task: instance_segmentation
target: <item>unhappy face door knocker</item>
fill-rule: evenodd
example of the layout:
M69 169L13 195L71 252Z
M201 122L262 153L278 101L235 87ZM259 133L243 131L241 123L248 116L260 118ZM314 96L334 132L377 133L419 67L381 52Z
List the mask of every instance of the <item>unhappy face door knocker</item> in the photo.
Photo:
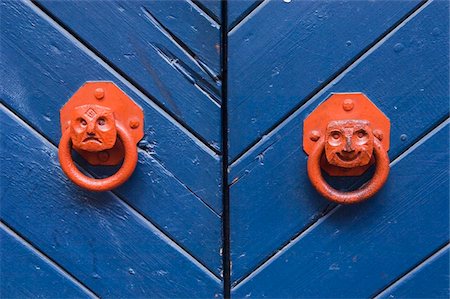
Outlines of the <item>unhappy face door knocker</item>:
M345 93L340 94L334 94L319 106L304 120L303 145L305 151L309 156L307 165L308 177L315 188L323 197L340 204L350 204L363 201L371 197L380 190L386 181L389 173L389 158L387 152L389 148L390 123L388 118L362 93ZM360 176L373 164L375 164L375 172L371 180L357 190L348 192L339 191L330 186L322 176L322 170L333 176Z
M75 184L92 191L105 191L113 189L124 183L132 174L137 164L138 156L136 143L143 137L143 110L112 82L87 82L80 88L62 108L60 112L62 135L59 145L59 159L63 171ZM72 148L92 165L117 165L124 161L118 171L110 177L97 179L84 175L77 167L73 161L71 152Z

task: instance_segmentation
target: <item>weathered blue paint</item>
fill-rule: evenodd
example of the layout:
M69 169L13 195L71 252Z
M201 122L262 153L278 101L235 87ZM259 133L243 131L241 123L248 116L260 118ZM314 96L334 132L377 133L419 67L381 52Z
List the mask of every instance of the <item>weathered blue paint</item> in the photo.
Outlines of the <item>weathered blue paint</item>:
M39 253L22 239L3 224L0 224L0 243L1 247L0 260L0 297L7 298L90 298L93 294L69 276L60 268Z
M303 119L333 92L359 91L364 93L391 119L391 146L389 154L392 161L448 116L449 109L447 104L449 96L448 81L448 37L444 34L436 34L436 32L445 32L448 27L445 2L437 2L430 5L409 19L385 39L371 49L368 54L346 70L344 74L331 83L304 106L298 110L241 158L231 166L230 176L231 216L231 253L233 264L233 282L252 272L260 264L290 240L319 219L334 206L320 197L311 185L306 174L306 165L307 157L302 148ZM345 189L349 187L355 180L344 178L335 182ZM437 47L443 51L434 51ZM390 181L396 181L391 175Z
M450 245L448 245L443 248L411 271L401 279L384 291L378 296L375 298L447 298L450 293L450 280L449 276L450 254Z
M144 90L151 98L159 103L179 121L204 139L210 147L220 150L220 100L217 84L206 80L209 76L198 64L204 64L216 58L215 67L209 66L217 74L218 56L216 46L219 40L218 29L211 26L210 22L185 2L177 1L171 4L177 9L166 11L170 7L152 2L124 1L113 3L106 1L42 1L41 4L90 45L102 54L108 62L121 70L134 84ZM196 57L188 54L178 43L174 43L172 35L177 36L177 34L185 34L177 37L200 52ZM198 30L179 29L184 23L178 21L179 14L185 17L187 22L197 21L194 25Z
M448 241L449 194L448 163L449 122L440 126L398 158L391 165L390 179L382 190L371 200L360 205L337 207L330 213L294 239L279 251L250 276L234 288L235 297L306 298L314 297L321 298L368 298L416 265L423 257L431 254ZM425 153L434 159L431 161L424 157ZM419 164L421 171L416 171Z
M449 80L448 1L372 1L228 0L227 22L222 22L220 0L136 1L42 1L1 1L0 102L0 155L1 159L0 218L1 249L12 253L1 260L0 297L121 297L220 298L227 293L223 286L231 279L233 298L366 297L394 298L415 297L448 297L449 165ZM306 156L302 149L303 119L333 92L363 92L391 119L391 174L387 183L376 197L362 204L350 207L336 206L319 197L306 176ZM145 137L139 144L139 163L130 181L111 193L92 193L77 188L63 175L58 163L56 146L60 138L59 109L85 81L106 80L114 82L144 109L145 117ZM222 171L228 171L230 196L231 240L222 240L223 216ZM329 178L340 189L358 188L371 175L355 178ZM221 34L228 31L228 78L221 74ZM89 166L79 157L74 158L83 170L100 178L115 169ZM222 272L223 246L231 244L231 278ZM228 146L222 147L221 132L229 129ZM222 165L222 150L229 153L230 166ZM229 128L222 128L221 113L228 114ZM222 87L227 87L228 99L222 99ZM221 111L224 100L228 102L228 111Z
M294 1L287 3L280 0L267 2L252 18L229 33L229 88L228 111L230 127L229 132L229 156L232 161L253 143L259 140L275 125L283 119L300 104L305 102L310 94L314 92L350 62L389 28L415 7L421 1Z
M72 184L63 174L58 164L56 148L31 128L4 108L0 108L1 140L0 154L3 158L1 178L2 184L2 207L0 211L1 219L56 262L101 297L212 297L221 295L221 284L219 279L197 261L182 248L167 237L147 219L112 193L93 193L81 190Z
M193 0L193 2L201 7L207 12L209 16L215 20L220 24L221 22L221 0Z
M2 35L2 61L8 61L8 65L2 68L0 72L3 78L7 78L1 92L1 97L5 104L25 119L54 144L58 144L61 135L59 121L59 109L86 80L112 80L145 109L145 136L141 146L138 166L131 179L117 191L118 195L154 222L189 251L197 257L219 276L221 265L221 258L219 253L221 246L221 223L219 214L221 211L220 170L220 158L202 144L154 104L133 89L131 85L99 62L94 55L79 46L56 26L25 5L17 3L10 3L2 20L7 26ZM151 184L142 184L142 179L150 180ZM17 35L27 37L17 39Z
M139 6L143 8L149 13L154 15L155 19L160 21L163 26L176 38L186 45L189 50L196 54L194 58L213 78L219 77L220 69L220 24L210 17L204 12L193 2L173 0L167 1L134 1L128 4L134 7Z
M233 0L228 2L228 25L229 29L231 29L237 25L243 19L249 16L250 12L252 12L255 8L256 7L264 1L260 0Z

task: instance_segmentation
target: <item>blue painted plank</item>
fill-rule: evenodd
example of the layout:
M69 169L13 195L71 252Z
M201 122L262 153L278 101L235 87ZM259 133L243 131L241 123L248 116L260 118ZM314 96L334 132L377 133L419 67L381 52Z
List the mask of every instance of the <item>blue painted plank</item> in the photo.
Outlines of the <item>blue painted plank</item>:
M260 268L235 288L233 292L236 298L266 298L366 298L371 297L449 241L449 157L449 121L440 126L396 160L391 170L390 179L382 190L371 200L359 205L338 207L307 231L293 240Z
M177 38L183 42L195 55L197 62L204 66L216 80L220 73L220 25L199 8L195 3L189 1L169 0L163 0L150 1L133 1L127 5L135 7L141 7L148 11L152 15Z
M219 150L221 141L220 136L220 100L215 83L209 83L205 80L208 76L198 65L194 58L187 54L185 49L178 45L168 33L160 26L160 22L154 20L152 16L140 2L130 1L113 2L103 1L44 1L39 3L99 52L109 61L127 75L133 83L146 91L154 101L158 102L178 120L192 131L198 133L210 147ZM215 39L214 34L211 38L207 36L196 37L198 41ZM204 19L199 14L197 18Z
M0 298L92 298L94 295L89 291L40 254L28 244L23 241L3 224L0 224L0 245L1 249L0 260Z
M58 144L61 135L59 121L59 109L86 80L109 80L114 82L143 107L145 115L144 141L140 143L139 162L134 174L117 192L125 200L167 233L218 275L221 268L221 220L218 215L221 211L221 163L219 157L201 143L155 105L138 92L125 80L108 68L67 34L38 12L18 2L11 2L3 6L1 43L2 43L0 74L4 81L0 90L0 98L6 105L19 114L48 138L54 144ZM97 175L111 173L98 170Z
M447 244L447 246L432 256L394 284L375 298L450 298L450 269L450 248Z
M448 2L436 2L428 6L402 24L398 29L379 43L335 81L331 83L305 106L297 111L240 159L230 167L230 177L231 257L233 264L233 281L247 274L289 240L319 218L334 205L317 195L306 174L306 165L307 157L302 149L303 121L308 115L313 110L333 92L363 92L391 119L391 147L389 153L391 159L395 158L448 115L449 82L448 71L448 39L445 33L448 27ZM355 181L348 178L334 180L337 185L345 190ZM443 51L435 51L436 47Z
M228 22L229 28L233 27L243 19L250 13L252 12L254 8L260 4L264 0L231 0L229 1L228 2Z
M198 0L196 1L194 0L194 3L199 3L204 7L211 13L212 13L217 21L218 19L220 24L221 15L221 0Z
M94 194L74 187L60 170L56 149L28 126L2 107L0 117L0 155L2 163L0 199L1 203L0 216L5 223L35 245L38 249L48 256L101 297L172 297L221 297L221 281L183 249L168 238L150 222L145 219L128 205L109 192Z
M230 161L234 159L252 144L263 137L270 129L299 105L304 102L309 95L347 64L369 45L415 7L421 1L298 1L294 0L288 3L277 0L269 2L244 24L237 27L229 33L229 64L228 68L229 80L229 147Z

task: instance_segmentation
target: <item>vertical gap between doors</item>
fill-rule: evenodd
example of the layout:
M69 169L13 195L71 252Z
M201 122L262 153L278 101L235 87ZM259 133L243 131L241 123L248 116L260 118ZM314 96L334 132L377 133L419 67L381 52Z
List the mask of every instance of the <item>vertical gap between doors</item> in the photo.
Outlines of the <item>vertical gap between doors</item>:
M231 282L230 273L231 269L230 260L230 230L229 197L228 174L228 98L227 91L228 75L227 71L228 63L228 35L227 0L221 0L221 59L222 81L221 131L222 133L222 168L223 214L222 213L223 235L222 257L223 261L223 276L224 298L230 298L231 286Z

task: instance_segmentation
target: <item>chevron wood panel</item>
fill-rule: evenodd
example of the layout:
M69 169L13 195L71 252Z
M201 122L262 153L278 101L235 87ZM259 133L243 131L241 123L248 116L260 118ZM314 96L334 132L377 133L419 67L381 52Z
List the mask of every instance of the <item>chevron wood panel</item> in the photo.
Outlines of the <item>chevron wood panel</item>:
M236 161L231 164L229 178L230 192L231 242L232 282L239 291L234 292L237 297L243 297L250 294L258 298L262 296L274 297L280 291L279 296L296 297L311 296L291 288L284 292L279 288L257 278L269 260L292 241L335 209L334 205L321 198L313 189L306 175L306 156L302 149L303 119L333 92L364 92L391 120L391 148L389 152L391 160L395 159L448 117L448 40L445 34L448 24L445 2L436 2L422 6L382 38L337 77L319 91L303 106L281 121L279 125ZM344 189L361 185L361 179L335 179L334 184ZM298 279L310 272L298 265ZM309 254L309 247L302 247L302 251L293 253L300 256ZM317 297L332 296L312 287ZM246 291L240 291L242 280L249 281L250 287L241 287ZM294 263L286 266L286 270L297 267ZM250 283L254 278L261 286ZM285 55L283 59L290 59L291 55ZM422 221L425 226L430 217ZM264 286L274 289L268 292ZM245 29L246 24L237 30ZM286 85L281 83L280 90ZM274 110L268 109L269 115ZM445 231L445 224L440 232ZM444 51L434 51L438 48Z
M449 128L448 121L434 130L402 156L393 161L389 182L372 200L360 205L337 208L302 234L294 239L285 247L276 254L251 276L236 286L234 292L236 298L253 297L304 298L311 297L328 298L336 296L347 298L367 298L372 296L413 267L425 257L428 256L449 241L448 230L449 205L448 174L448 156ZM423 156L424 151L434 156L433 162L428 162ZM420 163L422 171L417 171L417 163Z
M2 31L0 35L0 146L1 168L0 209L1 265L0 296L8 298L38 297L201 298L314 298L344 297L361 298L448 297L449 165L449 1L254 0L20 1L0 1ZM309 182L306 171L307 158L302 148L303 120L332 93L363 92L391 119L391 174L385 187L371 200L355 206L338 206L320 197ZM111 192L91 193L74 186L62 173L57 158L57 145L60 138L59 109L85 81L112 81L145 110L144 138L138 143L138 166L129 181ZM340 190L356 189L371 177L372 170L362 176L350 178L326 178ZM114 172L112 167L94 167L75 154L75 160L82 170L98 178Z
M268 2L243 24L230 31L229 36L229 85L228 113L230 121L229 154L230 159L234 160L253 144L258 141L295 109L362 53L385 32L421 2L419 1L292 1L288 3L279 0Z
M150 222L112 193L91 194L72 185L60 170L55 147L3 107L1 111L2 137L1 154L4 158L2 177L2 182L6 182L2 196L1 219L9 226L19 232L43 252L69 272L99 297L185 297L213 297L221 292L220 280L165 235ZM29 148L23 140L35 146Z
M216 151L220 151L220 99L218 83L210 78L218 76L219 56L217 46L219 42L219 26L212 23L185 1L163 2L155 1L122 1L118 2L98 1L41 1L40 4L52 15L103 56L110 64L115 66L140 89L154 101L160 103L163 108L202 139L206 144ZM214 60L214 66L207 64Z
M169 52L156 51L149 42L133 44L132 37L124 43L155 52L151 65L168 87L152 85L143 88L122 69L109 61L107 56L65 24L62 16L57 17L38 2L2 2L1 66L0 71L3 81L0 95L2 103L2 160L9 161L2 164L1 220L9 227L28 240L37 251L50 258L96 297L222 297L222 193L222 169L220 151L187 123L189 115L211 116L220 111L220 98L201 88L203 83L218 91L220 82L214 81L204 69L213 70L213 66L199 64L192 55L199 59L208 51L196 54L189 47L200 41L193 37L180 47L178 41L170 38L159 25L172 29L173 23L152 24L137 3L118 3L113 12L107 9L98 15L109 22L116 20L114 15L140 9L133 17L137 22L120 27L139 36L137 31L144 30L147 37ZM130 181L113 192L91 193L82 191L64 177L57 162L56 149L61 134L59 126L59 109L84 82L95 80L113 81L143 108L145 116L145 137L139 144L139 163ZM176 115L162 101L161 87L171 91L183 90L185 99L204 104L203 112L186 113L186 118ZM111 173L111 169L91 167L81 159L75 159L83 169L100 177ZM84 2L87 6L72 7L73 2L64 2L74 15L88 11L92 2ZM220 130L219 117L216 124L208 121L198 128ZM200 21L196 25L201 32L208 32L211 23ZM171 52L183 57L183 61L170 60L162 54ZM122 53L122 61L130 52L122 52L120 40L116 38L117 51ZM193 4L175 5L189 13ZM145 84L152 81L151 72L139 81ZM119 26L110 26L111 36L119 31ZM162 18L164 11L159 9L154 15ZM121 61L125 69L134 64ZM7 295L15 298L19 294L13 292ZM196 69L190 78L184 71L190 72ZM198 19L206 19L197 11ZM194 22L191 14L186 20ZM214 63L219 64L219 55ZM151 56L144 54L144 60ZM105 36L96 31L97 36ZM192 108L192 103L185 106Z

